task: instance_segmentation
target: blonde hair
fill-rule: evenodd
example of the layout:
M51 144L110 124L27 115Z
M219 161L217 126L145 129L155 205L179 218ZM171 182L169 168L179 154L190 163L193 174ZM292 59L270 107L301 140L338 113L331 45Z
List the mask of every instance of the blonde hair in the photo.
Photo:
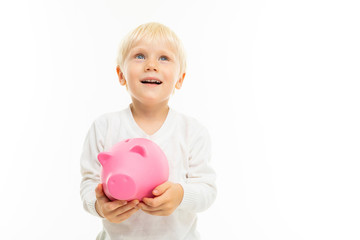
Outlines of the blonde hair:
M180 66L180 75L186 72L186 55L185 50L181 41L177 36L171 29L164 25L156 22L151 22L149 23L143 24L139 26L135 29L126 35L122 41L119 46L117 61L117 65L123 70L125 60L128 54L131 49L138 41L143 40L147 41L166 40L176 52L177 54Z

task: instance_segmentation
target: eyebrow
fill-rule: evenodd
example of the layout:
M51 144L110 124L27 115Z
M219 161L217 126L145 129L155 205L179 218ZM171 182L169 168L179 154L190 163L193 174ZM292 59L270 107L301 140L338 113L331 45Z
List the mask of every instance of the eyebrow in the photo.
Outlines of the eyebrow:
M147 51L143 48L139 47L136 47L132 49L131 52L136 51Z
M137 52L147 52L147 50L143 48L139 47L137 47L133 48L130 52L130 53ZM172 57L175 57L176 55L170 51L163 50L161 50L157 52L160 52L162 54L168 55Z

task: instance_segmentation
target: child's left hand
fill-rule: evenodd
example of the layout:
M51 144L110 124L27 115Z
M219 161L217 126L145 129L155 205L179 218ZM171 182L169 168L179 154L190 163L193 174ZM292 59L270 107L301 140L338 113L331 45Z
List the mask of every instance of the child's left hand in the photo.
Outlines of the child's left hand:
M175 209L179 206L183 199L184 191L181 185L170 182L165 182L154 189L152 193L156 197L152 198L143 198L142 201L138 204L137 208L139 208L143 211L147 213L152 215L163 216L168 216L173 213Z

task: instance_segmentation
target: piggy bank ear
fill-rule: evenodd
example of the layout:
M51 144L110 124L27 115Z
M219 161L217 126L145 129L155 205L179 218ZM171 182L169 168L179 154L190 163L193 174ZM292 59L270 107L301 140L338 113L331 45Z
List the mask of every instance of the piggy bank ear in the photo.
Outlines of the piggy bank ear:
M130 149L130 152L133 152L139 154L143 157L146 157L147 156L147 152L145 148L144 147L139 145L136 145Z
M106 152L102 152L98 154L98 159L102 166L105 166L107 162L111 159L112 155L110 153Z

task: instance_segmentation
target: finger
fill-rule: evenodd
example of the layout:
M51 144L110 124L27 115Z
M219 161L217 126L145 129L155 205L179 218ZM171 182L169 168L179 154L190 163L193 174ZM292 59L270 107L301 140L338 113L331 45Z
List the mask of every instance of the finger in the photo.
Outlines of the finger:
M104 203L104 207L105 207L107 211L111 212L114 211L119 208L126 205L127 203L127 201L121 200L115 200L115 201Z
M122 214L132 209L134 209L139 210L135 208L139 203L139 201L138 200L134 200L130 202L128 202L128 203L124 205L119 207L110 214L117 216Z
M167 182L164 183L158 186L152 191L153 195L158 196L162 195L168 188L170 188L172 183L167 181Z
M144 204L150 207L154 208L158 207L162 205L166 202L166 199L162 196L158 197L152 198L143 198L142 201Z
M165 204L163 204L161 205L156 207L152 207L143 203L139 203L137 207L144 211L149 212L153 212L158 211L164 208Z
M140 209L133 208L133 209L127 211L120 214L115 217L118 218L119 221L123 221L129 218L130 217Z

